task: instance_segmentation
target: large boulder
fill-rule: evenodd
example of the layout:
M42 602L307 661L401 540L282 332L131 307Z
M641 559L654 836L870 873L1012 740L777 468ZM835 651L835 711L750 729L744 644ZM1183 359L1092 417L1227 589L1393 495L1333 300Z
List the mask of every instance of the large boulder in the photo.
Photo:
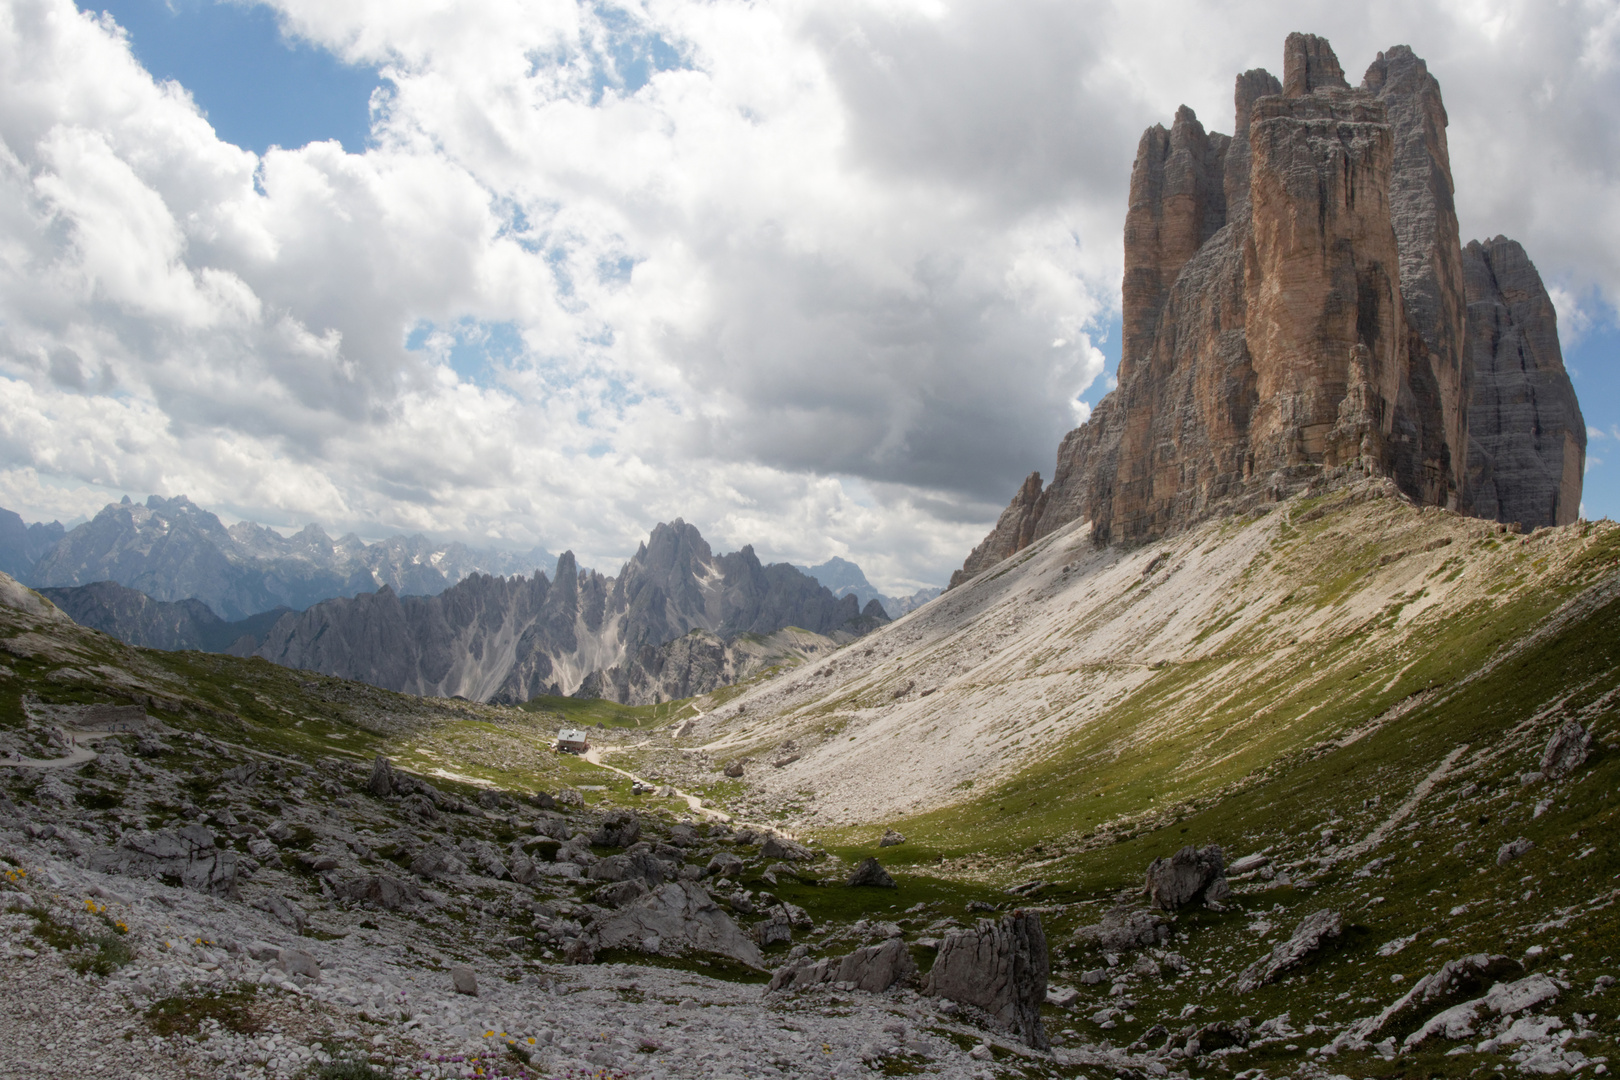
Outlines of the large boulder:
M337 884L334 890L340 898L359 903L368 903L389 910L397 910L421 902L422 896L420 888L410 881L398 879L388 875L372 874Z
M859 948L843 957L817 960L802 958L783 966L773 973L767 992L789 989L802 989L822 983L851 983L858 989L871 993L880 993L897 983L916 974L916 968L904 941L899 938L891 938L881 944Z
M1077 940L1097 945L1103 952L1116 953L1159 945L1168 941L1171 931L1169 921L1157 912L1119 907L1106 913L1100 923L1082 927L1076 933Z
M1311 954L1318 950L1326 939L1339 936L1342 930L1341 915L1335 911L1323 909L1309 915L1299 923L1290 938L1277 944L1269 955L1256 962L1239 974L1235 986L1238 993L1245 993L1271 982L1282 974L1299 966Z
M815 857L814 853L807 848L792 841L772 834L765 839L761 853L764 858L791 861L812 861Z
M395 790L393 770L389 759L381 755L376 755L367 785L367 790L374 796L385 798L393 794Z
M858 865L849 878L847 884L851 886L862 886L888 888L896 888L896 884L892 878L875 858L868 857Z
M645 952L672 955L690 950L717 954L757 969L763 968L764 962L758 947L715 902L706 890L692 882L676 881L664 884L598 924L594 935L599 948L626 948Z
M649 850L627 852L601 859L588 868L587 877L593 880L616 882L638 880L650 887L655 887L676 876L679 868L665 860L658 858Z
M924 992L982 1010L995 1025L1018 1035L1032 1048L1045 1049L1050 1045L1041 1022L1040 1008L1045 998L1050 967L1045 936L1038 913L1018 909L998 920L980 919L974 928L953 930L943 938Z
M1224 860L1221 848L1214 844L1199 849L1188 844L1169 858L1156 858L1147 869L1144 890L1154 907L1170 912L1197 902L1218 902L1226 898L1230 892L1224 873Z
M177 830L137 831L124 834L115 848L91 856L90 868L101 872L158 878L189 888L234 898L237 894L238 861L236 851L218 848L212 831L195 822Z
M590 838L591 845L598 846L627 848L636 843L640 835L641 825L636 814L629 811L619 811L606 816L601 824Z
M1541 774L1548 779L1558 779L1568 775L1585 762L1589 754L1592 738L1585 728L1576 720L1568 720L1556 730L1545 747L1540 767Z
M413 858L410 867L413 872L424 877L449 877L458 875L466 871L467 865L456 850L436 843L424 849Z
M731 852L719 852L712 857L706 868L706 873L712 876L729 878L735 880L740 878L744 869L744 865L741 859Z

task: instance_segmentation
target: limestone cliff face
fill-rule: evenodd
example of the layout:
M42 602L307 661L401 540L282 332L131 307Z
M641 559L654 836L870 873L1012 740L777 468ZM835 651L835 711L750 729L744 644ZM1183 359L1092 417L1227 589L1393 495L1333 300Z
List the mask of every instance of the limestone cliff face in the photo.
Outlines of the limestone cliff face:
M1353 89L1325 39L1294 33L1285 43L1283 79L1257 69L1237 76L1233 137L1207 132L1189 108L1143 134L1133 169L1125 232L1122 353L1117 388L1062 443L1050 488L1031 475L991 533L952 580L958 584L1069 522L1089 519L1096 542L1147 540L1214 515L1250 509L1310 485L1364 475L1387 476L1414 501L1517 520L1548 525L1579 496L1579 471L1562 465L1585 455L1578 410L1557 353L1550 306L1534 270L1514 276L1517 300L1481 291L1480 300L1528 351L1534 376L1512 386L1496 338L1480 339L1458 233L1440 87L1423 62L1402 45L1381 54ZM1489 369L1490 392L1540 403L1497 410L1488 450L1471 456L1476 373ZM1483 477L1508 475L1506 500Z
M1470 434L1465 497L1477 515L1530 524L1568 524L1578 516L1587 439L1585 423L1562 361L1554 309L1536 269L1518 243L1499 236L1483 243L1474 240L1461 252L1467 303L1467 351L1473 379L1468 413Z

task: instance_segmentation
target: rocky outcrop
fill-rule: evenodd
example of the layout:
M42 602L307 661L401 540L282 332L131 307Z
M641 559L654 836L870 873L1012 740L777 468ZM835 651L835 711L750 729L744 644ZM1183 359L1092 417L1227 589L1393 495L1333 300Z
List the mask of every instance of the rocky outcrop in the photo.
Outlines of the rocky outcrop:
M571 551L559 556L555 581L544 576L503 578L476 574L433 597L400 596L390 589L325 602L277 623L253 654L286 666L322 672L404 692L496 702L522 702L541 694L597 696L643 704L713 690L798 647L808 655L882 624L881 614L863 617L854 596L839 597L787 564L762 565L751 548L715 556L696 528L678 520L660 525L614 578L578 568ZM787 626L811 632L802 642L791 635L772 644L750 639L768 638ZM708 635L682 640L694 628Z
M1586 425L1562 360L1555 309L1535 268L1519 243L1499 236L1492 240L1471 242L1461 251L1467 303L1466 346L1473 377L1468 412L1469 440L1465 500L1471 513L1531 527L1568 524L1578 517L1587 442Z
M896 937L877 945L861 947L842 957L815 960L802 958L785 965L775 971L767 987L767 993L785 990L800 990L826 983L844 983L869 993L881 993L897 983L915 976L917 970L903 939Z
M1061 444L1051 486L1032 473L991 532L951 581L958 585L1071 521L1090 520L1094 542L1139 542L1221 514L1249 510L1306 488L1372 475L1388 478L1413 501L1532 525L1572 519L1578 505L1584 428L1558 354L1551 305L1523 254L1508 240L1460 247L1440 87L1422 60L1402 45L1379 54L1358 87L1351 87L1326 40L1294 33L1285 42L1283 79L1255 69L1236 78L1234 136L1208 132L1189 108L1143 134L1132 173L1125 233L1122 352L1117 386Z
M1118 907L1106 913L1099 923L1081 927L1076 932L1077 940L1092 944L1105 953L1117 953L1162 945L1169 940L1172 930L1169 920L1157 912Z
M188 888L233 897L237 894L238 858L236 851L217 847L213 833L202 824L190 824L176 830L132 831L125 833L113 849L93 854L90 867L101 872L155 878Z
M994 1025L1019 1035L1031 1048L1046 1049L1050 1046L1039 1013L1045 998L1050 967L1045 936L1038 913L1018 910L996 921L981 919L974 928L950 931L942 940L924 992L980 1009Z
M704 889L690 882L681 881L664 884L597 925L595 936L599 948L623 948L649 953L677 954L688 951L706 952L724 956L756 969L763 968L763 958L756 945L714 901Z
M1246 993L1275 980L1283 974L1300 966L1307 958L1320 949L1327 939L1338 937L1342 931L1342 920L1339 912L1323 909L1309 915L1302 920L1288 939L1277 944L1268 956L1262 958L1240 973L1234 985L1237 993Z
M994 565L1027 546L1034 538L1047 502L1039 473L1035 472L1027 478L991 533L971 552L961 569L953 573L949 583L952 588Z

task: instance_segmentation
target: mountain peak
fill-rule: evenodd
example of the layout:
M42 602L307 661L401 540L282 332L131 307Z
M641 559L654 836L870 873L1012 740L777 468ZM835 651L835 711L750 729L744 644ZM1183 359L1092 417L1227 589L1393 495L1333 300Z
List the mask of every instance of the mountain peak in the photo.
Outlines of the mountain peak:
M1298 492L1387 477L1412 502L1531 526L1567 524L1578 515L1587 432L1557 345L1556 312L1534 267L1510 241L1460 245L1440 85L1410 49L1392 46L1372 64L1360 88L1351 88L1325 38L1292 33L1285 44L1283 81L1254 70L1236 78L1234 136L1206 133L1185 112L1170 134L1159 124L1143 134L1131 176L1124 249L1123 346L1116 388L1063 440L1050 487L1033 475L953 580L956 585L1073 521L1090 521L1093 542L1144 542L1210 518L1258 510ZM1504 289L1493 271L1498 259L1513 281Z

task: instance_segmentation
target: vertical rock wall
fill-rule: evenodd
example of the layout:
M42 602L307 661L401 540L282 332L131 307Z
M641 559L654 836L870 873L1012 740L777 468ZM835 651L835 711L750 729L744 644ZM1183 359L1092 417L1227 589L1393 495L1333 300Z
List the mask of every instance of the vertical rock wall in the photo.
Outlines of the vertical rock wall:
M1586 427L1561 358L1555 311L1537 271L1518 243L1500 236L1482 243L1474 240L1461 252L1467 303L1467 355L1473 378L1469 406L1470 437L1465 500L1471 514L1528 525L1569 524L1578 516L1586 448Z
M1255 69L1236 77L1234 137L1207 132L1189 108L1143 134L1133 166L1125 231L1122 355L1117 386L1061 444L1050 488L1032 473L992 532L951 580L957 585L1070 521L1090 520L1096 542L1145 540L1217 514L1241 511L1312 485L1360 475L1387 475L1412 500L1535 526L1570 521L1578 511L1585 429L1559 354L1553 310L1534 268L1511 240L1460 247L1440 85L1406 45L1380 53L1357 89L1350 86L1326 39L1292 33L1285 42L1283 79Z

